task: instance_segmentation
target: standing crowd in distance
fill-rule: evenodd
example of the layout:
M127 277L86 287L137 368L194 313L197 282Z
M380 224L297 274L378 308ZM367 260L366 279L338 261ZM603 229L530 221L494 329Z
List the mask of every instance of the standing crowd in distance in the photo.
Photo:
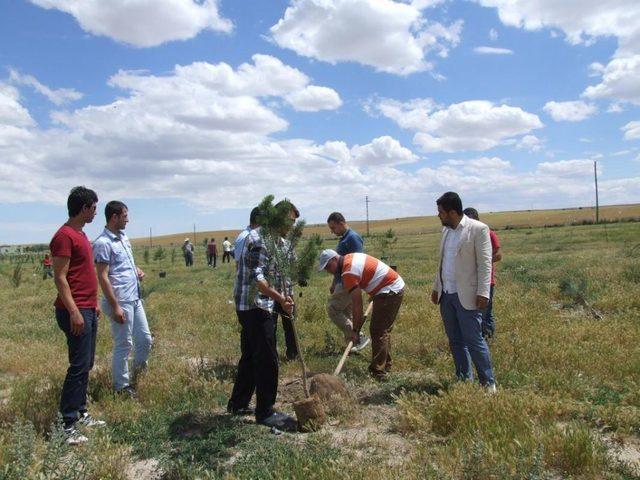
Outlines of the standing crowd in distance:
M113 343L112 368L114 393L135 399L135 376L146 368L152 340L141 295L142 270L136 266L131 245L124 231L128 221L128 207L120 201L110 201L105 208L106 226L92 246L82 228L95 218L98 198L94 190L76 186L70 192L67 203L69 219L54 235L50 244L53 275L58 294L55 303L56 319L67 340L69 364L61 395L60 408L68 444L76 444L88 441L77 426L97 427L106 423L91 416L87 409L87 391L90 371L94 362L98 321L101 310L109 318ZM278 381L278 355L276 345L277 318L282 317L287 359L297 358L298 351L291 323L295 309L292 279L278 277L271 269L273 253L266 248L259 223L260 213L257 207L251 212L248 226L237 236L234 247L226 236L223 243L223 263L233 257L237 263L233 294L240 328L240 357L232 393L227 406L228 413L236 415L254 415L257 423L285 430L295 430L295 420L275 409ZM436 201L438 215L443 226L438 266L430 298L439 308L453 359L456 376L461 380L473 380L473 363L481 384L491 393L497 390L487 341L495 332L492 304L495 286L494 264L502 258L498 236L479 220L478 212L471 207L463 211L461 198L455 192L447 192ZM397 272L379 259L364 253L364 239L349 227L342 213L332 212L327 219L329 230L339 238L336 248L323 250L319 257L318 270L331 274L327 308L328 316L343 336L345 344L352 343L352 352L361 351L370 344L372 351L369 371L376 380L385 381L392 370L391 333L404 297L405 282ZM288 220L279 235L279 248L287 248L285 237L301 213L292 203L283 199ZM365 320L362 291L369 295L372 309L368 336L361 332ZM194 245L186 238L182 248L187 268L193 265ZM207 247L208 266L216 267L217 247L212 238ZM98 304L98 284L103 292L101 308ZM132 366L129 370L129 355L134 349ZM255 410L249 406L255 392Z

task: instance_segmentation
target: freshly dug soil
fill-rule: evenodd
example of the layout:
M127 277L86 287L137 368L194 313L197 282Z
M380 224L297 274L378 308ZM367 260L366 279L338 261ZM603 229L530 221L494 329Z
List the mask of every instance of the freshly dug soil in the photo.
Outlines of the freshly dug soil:
M293 403L294 409L300 430L304 432L309 432L318 430L325 422L326 419L323 404L317 396L314 395L308 398Z

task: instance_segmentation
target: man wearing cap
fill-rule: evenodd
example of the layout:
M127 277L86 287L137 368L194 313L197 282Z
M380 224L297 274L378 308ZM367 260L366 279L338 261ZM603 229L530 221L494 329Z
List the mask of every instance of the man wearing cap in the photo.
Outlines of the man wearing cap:
M186 266L188 267L193 266L193 260L194 248L193 244L190 243L190 239L186 237L182 247L182 249Z
M352 315L351 316L352 306L351 297L342 284L342 279L337 273L333 278L330 288L330 296L328 300L327 307L328 316L343 334L346 342L350 342L353 330ZM363 252L363 239L359 234L349 227L343 215L339 212L332 212L327 219L327 224L331 232L340 238L335 250L339 255L344 255ZM366 335L361 334L358 341L354 342L353 351L359 351L365 348L370 342Z
M351 297L352 307L353 328L351 338L354 343L360 339L360 331L364 322L361 289L369 294L373 302L370 330L372 345L372 359L369 370L376 380L385 381L388 373L391 369L392 363L390 352L391 348L391 332L402 302L405 284L402 278L386 264L371 256L363 253L355 253L342 256L333 250L328 249L321 252L318 271L325 270L331 274L339 276L345 289Z

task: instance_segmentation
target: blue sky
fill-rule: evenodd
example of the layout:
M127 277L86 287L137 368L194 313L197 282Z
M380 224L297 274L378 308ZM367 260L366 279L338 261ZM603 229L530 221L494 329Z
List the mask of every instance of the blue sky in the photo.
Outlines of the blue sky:
M309 222L321 222L335 209L356 220L364 217L364 195L370 195L372 218L433 214L436 196L447 190L459 191L465 203L486 211L590 205L595 200L592 183L593 161L598 161L602 204L640 202L640 4L634 0L559 2L551 0L255 0L251 2L174 0L0 0L0 243L46 242L65 217L65 199L71 187L81 183L97 190L102 206L111 199L122 199L130 206L130 236L188 231L243 227L250 209L267 193L292 199ZM95 236L103 224L101 215L86 230Z

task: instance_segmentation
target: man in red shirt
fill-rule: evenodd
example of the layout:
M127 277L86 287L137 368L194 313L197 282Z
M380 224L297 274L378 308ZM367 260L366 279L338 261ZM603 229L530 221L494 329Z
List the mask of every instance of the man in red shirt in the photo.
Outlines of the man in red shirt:
M216 267L217 257L217 246L214 238L211 238L211 239L207 245L207 258L208 266L215 268Z
M69 219L54 235L49 246L53 258L54 280L58 294L54 304L58 326L65 334L67 339L69 366L62 390L60 406L67 443L73 445L87 441L86 437L78 432L75 425L100 426L105 423L92 418L87 411L87 393L89 373L93 366L95 353L99 311L97 304L98 283L94 265L91 245L83 230L84 225L92 222L95 216L98 197L93 190L80 186L72 189L67 200Z
M501 261L502 257L501 247L499 239L495 232L490 229L489 232L492 250L492 264L490 290L490 297L487 306L482 315L482 333L486 340L493 337L495 332L495 318L492 311L492 303L496 281L495 278L495 263ZM463 213L470 218L479 221L479 212L474 208L469 207L464 210Z

